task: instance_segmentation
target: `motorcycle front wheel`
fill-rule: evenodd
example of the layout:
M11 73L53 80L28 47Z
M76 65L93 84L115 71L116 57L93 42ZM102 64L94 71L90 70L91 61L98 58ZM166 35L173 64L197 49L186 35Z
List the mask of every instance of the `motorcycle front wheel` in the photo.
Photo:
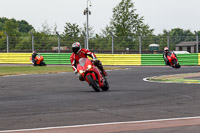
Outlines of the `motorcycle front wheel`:
M87 75L87 78L90 84L95 91L98 92L100 91L99 87L98 82L93 79L91 75Z
M105 86L101 87L102 91L108 91L109 89L109 84L106 78L104 77L105 78L104 85Z

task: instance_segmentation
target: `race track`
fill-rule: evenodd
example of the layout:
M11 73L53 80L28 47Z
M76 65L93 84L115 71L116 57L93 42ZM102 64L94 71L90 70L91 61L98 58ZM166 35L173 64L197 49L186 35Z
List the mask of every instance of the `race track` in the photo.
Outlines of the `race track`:
M125 70L116 70L108 71L108 80L110 84L110 90L107 92L94 92L91 87L88 86L86 82L80 82L74 73L46 74L41 74L16 76L0 77L0 131L9 130L28 129L50 127L79 125L104 123L151 120L190 117L196 117L200 116L200 84L156 83L143 81L143 78L147 77L186 73L196 73L200 71L200 67L196 66L186 66L179 69L173 69L165 66L159 67L160 66L150 67L131 67ZM185 130L179 127L173 127L175 133L184 133L184 131L188 132L199 133L200 129L200 125L198 126L194 125L189 127L184 127ZM166 128L164 129L153 129L149 130L149 133L166 132L170 132L173 128ZM140 131L136 131L133 133L146 133L141 130ZM132 133L131 131L123 132L117 133Z

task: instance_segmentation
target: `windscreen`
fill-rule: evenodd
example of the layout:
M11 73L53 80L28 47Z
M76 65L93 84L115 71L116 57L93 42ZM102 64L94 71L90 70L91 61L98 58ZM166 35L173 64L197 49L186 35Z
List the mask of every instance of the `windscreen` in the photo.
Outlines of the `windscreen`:
M167 56L170 56L171 58L171 52L169 52L168 51Z
M39 53L36 57L40 58L40 57Z
M80 58L79 61L80 66L84 66L86 61L86 58Z

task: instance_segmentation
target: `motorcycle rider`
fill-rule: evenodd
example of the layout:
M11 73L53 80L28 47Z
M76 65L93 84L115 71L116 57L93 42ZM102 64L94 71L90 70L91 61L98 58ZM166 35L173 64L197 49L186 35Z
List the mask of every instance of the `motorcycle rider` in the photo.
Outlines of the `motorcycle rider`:
M78 42L76 42L72 44L72 53L70 57L70 62L71 60L72 67L76 75L77 71L77 65L80 58L87 58L87 56L91 57L93 59L94 63L94 65L98 67L104 76L107 76L107 74L105 70L103 68L102 63L98 60L97 59L96 55L87 49L83 48L82 50L81 48L81 44ZM82 76L80 75L79 79L82 81L84 80Z
M35 67L37 64L36 63L37 59L34 58L38 55L36 51L33 51L32 56L32 61Z
M167 55L173 52L170 52L168 47L164 47L163 57L166 65L170 65L169 60L168 62ZM177 57L175 53L173 54Z

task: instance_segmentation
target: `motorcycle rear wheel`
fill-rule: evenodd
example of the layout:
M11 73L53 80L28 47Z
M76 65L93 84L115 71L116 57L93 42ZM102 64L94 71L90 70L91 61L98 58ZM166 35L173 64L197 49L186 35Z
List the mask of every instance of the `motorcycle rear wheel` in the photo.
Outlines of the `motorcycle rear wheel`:
M40 64L40 66L46 66L45 62L42 61Z
M176 62L178 61L174 61L174 68L176 68L177 69L181 67L179 63Z
M98 92L100 91L99 86L97 82L97 81L94 80L91 75L87 75L87 78L90 83L90 84L95 91Z

